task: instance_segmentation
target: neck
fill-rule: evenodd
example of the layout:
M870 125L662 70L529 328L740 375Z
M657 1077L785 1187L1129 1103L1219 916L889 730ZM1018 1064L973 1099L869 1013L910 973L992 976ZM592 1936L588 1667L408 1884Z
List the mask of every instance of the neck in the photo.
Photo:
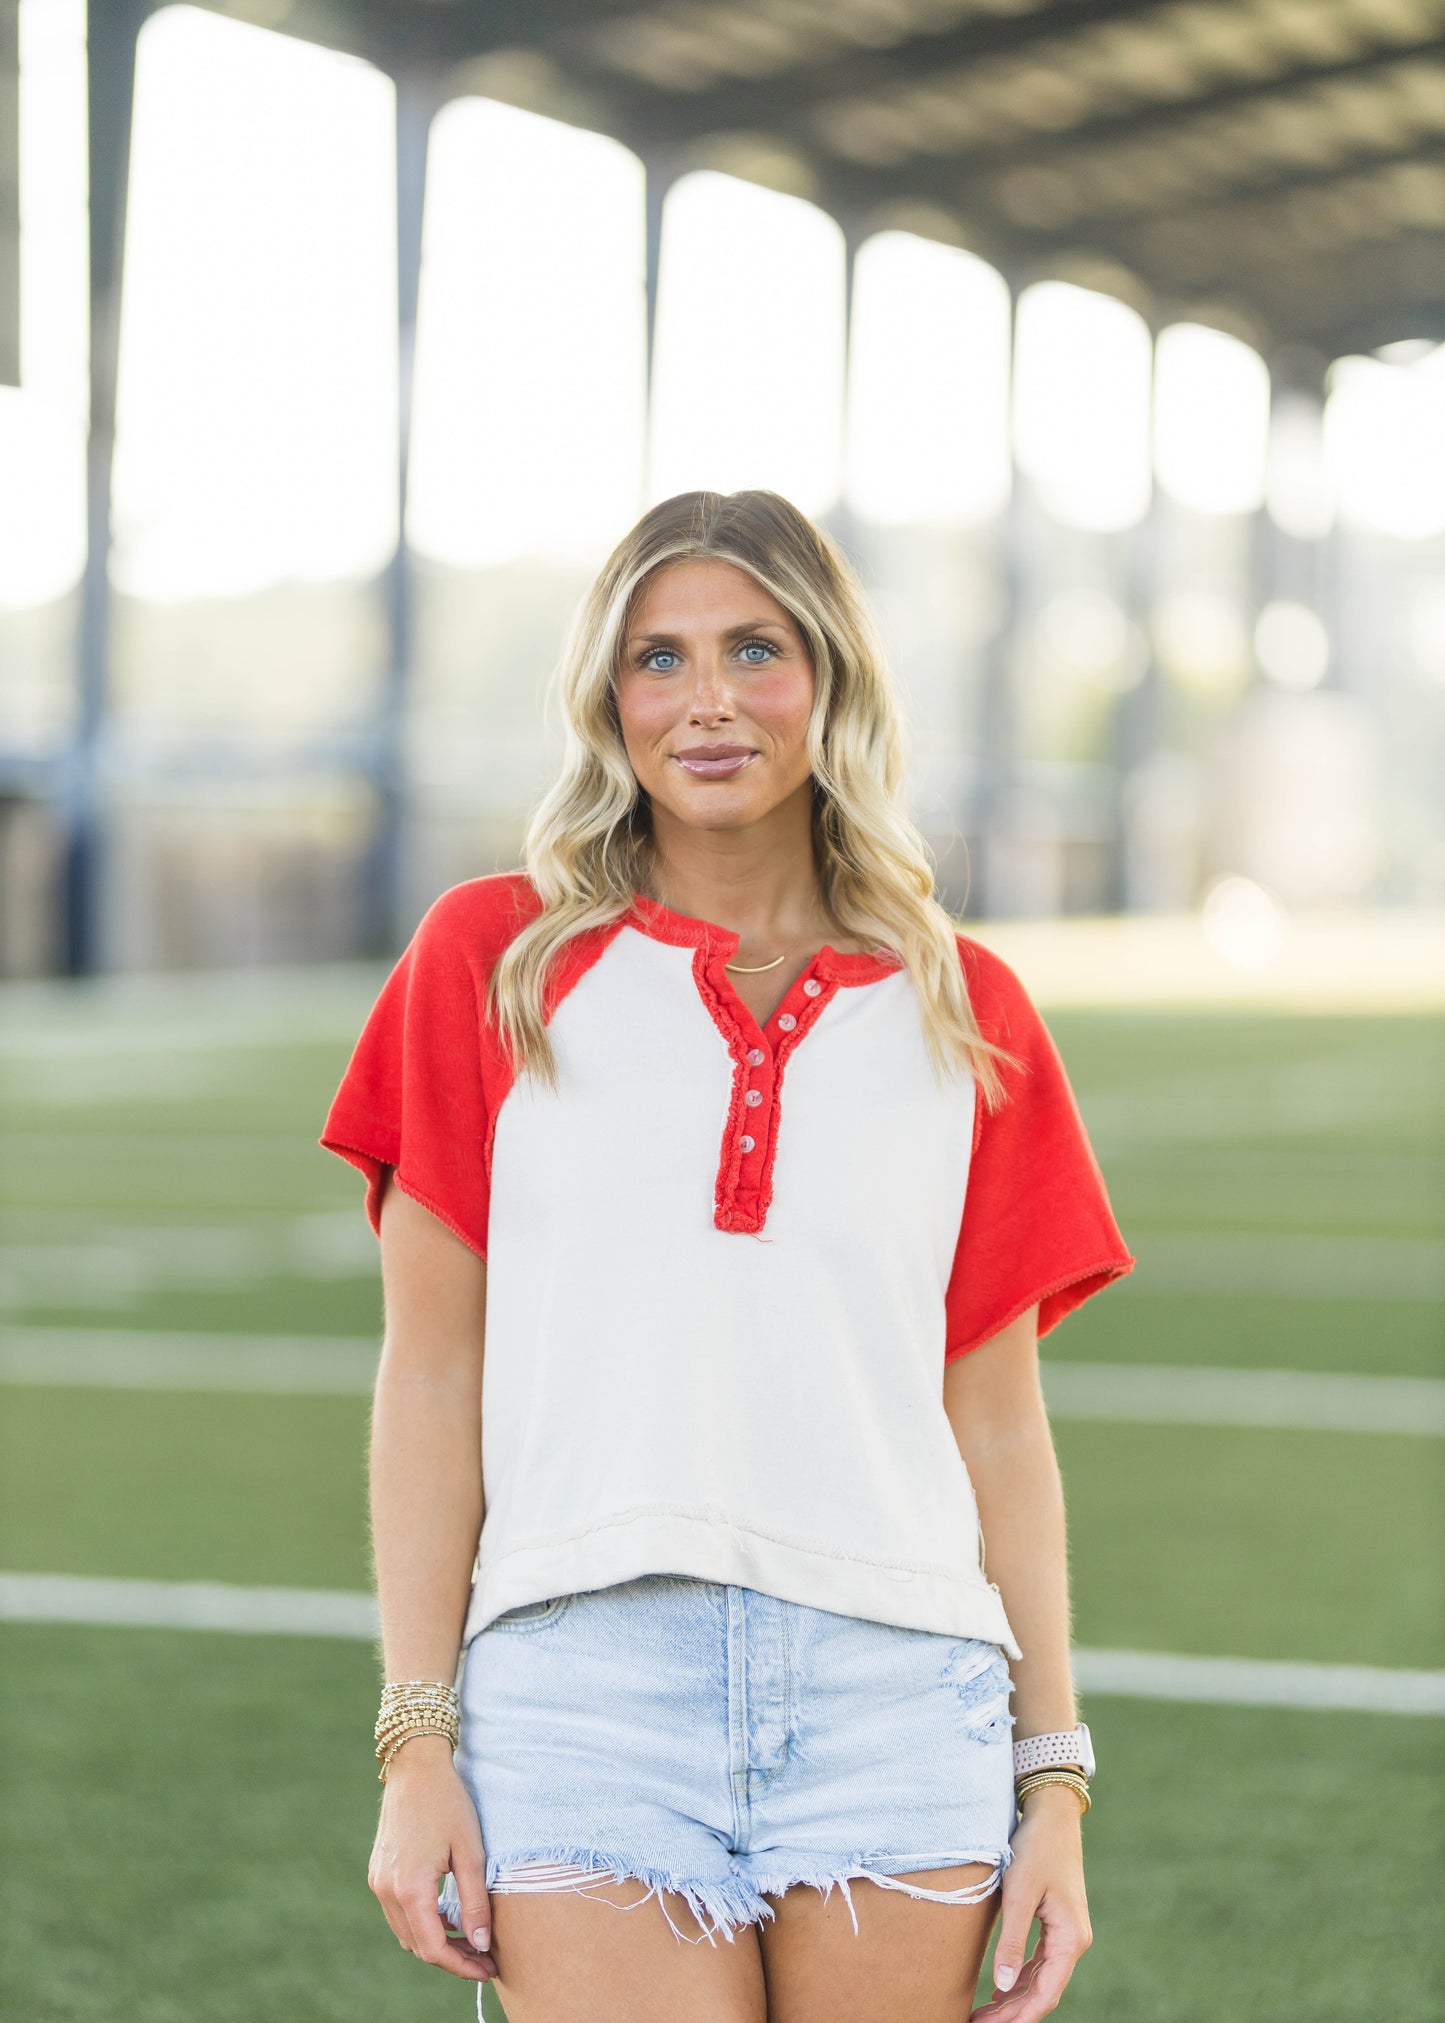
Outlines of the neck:
M739 956L764 959L811 936L825 935L828 927L814 864L811 821L811 786L807 786L760 821L740 830L708 829L680 822L665 809L653 807L654 895L675 912L716 923L739 936Z

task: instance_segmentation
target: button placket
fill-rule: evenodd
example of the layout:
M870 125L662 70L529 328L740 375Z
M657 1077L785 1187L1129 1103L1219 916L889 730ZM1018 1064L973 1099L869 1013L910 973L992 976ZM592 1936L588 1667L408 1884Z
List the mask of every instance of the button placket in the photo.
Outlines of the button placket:
M775 1013L770 1025L779 1037L769 1046L769 1033L747 1017L725 975L725 953L720 959L703 957L695 964L695 973L718 1026L728 1041L734 1065L733 1088L718 1179L715 1218L717 1228L757 1234L765 1227L771 1200L773 1159L779 1128L780 1086L787 1061L827 1004L838 981L825 971L823 979L810 974L796 983L788 995L797 1009ZM753 1039L749 1026L761 1036L762 1044Z
M765 1100L764 1090L757 1086L749 1086L744 1090L743 1101L746 1108L755 1111L761 1108ZM754 1046L747 1049L745 1060L749 1067L754 1070L765 1067L769 1059L768 1051L761 1047ZM739 1140L739 1149L745 1157L758 1149L757 1139L750 1133L744 1133Z
M719 1229L757 1234L765 1224L771 1200L773 1158L778 1134L780 1086L787 1060L842 984L873 981L898 965L823 949L816 961L817 974L809 974L784 997L798 1008L775 1013L771 1025L779 1036L770 1051L752 1042L759 1024L741 1003L726 974L726 962L736 954L739 937L708 922L678 915L648 895L637 894L629 925L658 941L691 950L696 987L732 1057L734 1072L715 1193L714 1222ZM748 1089L750 1068L762 1086L754 1092ZM749 1133L738 1128L745 1122L753 1126Z

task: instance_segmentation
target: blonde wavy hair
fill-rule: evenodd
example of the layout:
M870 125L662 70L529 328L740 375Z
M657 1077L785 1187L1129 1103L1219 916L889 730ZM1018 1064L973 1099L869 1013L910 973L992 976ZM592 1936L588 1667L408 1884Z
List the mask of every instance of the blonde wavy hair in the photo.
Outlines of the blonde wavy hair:
M780 494L756 490L682 493L653 506L615 548L583 599L571 626L557 674L565 733L563 769L532 815L523 847L524 866L542 901L542 910L509 944L491 974L488 1006L517 1067L556 1087L556 1068L545 1025L545 981L553 959L568 939L625 915L639 891L656 897L649 802L632 771L621 730L615 687L627 626L644 583L660 568L689 559L723 560L751 575L796 620L811 653L816 687L807 736L812 761L814 858L825 910L840 932L897 960L910 975L920 1003L925 1044L937 1074L971 1070L990 1109L1001 1101L1000 1051L982 1037L970 1005L951 918L934 895L934 871L926 844L904 811L904 730L893 679L860 582L838 545Z

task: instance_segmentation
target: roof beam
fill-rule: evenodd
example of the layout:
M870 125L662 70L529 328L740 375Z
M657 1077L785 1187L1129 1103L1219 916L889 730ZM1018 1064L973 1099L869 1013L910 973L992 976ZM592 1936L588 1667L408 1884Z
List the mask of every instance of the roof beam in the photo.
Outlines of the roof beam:
M1436 139L1361 156L1324 167L1297 171L1201 193L1199 199L1172 200L1119 215L1121 222L1158 230L1179 219L1218 218L1222 221L1289 201L1294 196L1337 191L1345 184L1363 184L1396 168L1417 164L1445 169L1445 142Z
M940 69L960 67L989 58L1024 52L1042 42L1066 38L1072 32L1159 12L1158 0L1046 0L1044 4L1016 14L981 15L936 31L917 29L890 46L802 61L773 77L735 78L695 90L660 86L608 61L593 34L569 36L557 55L571 67L583 62L630 94L642 93L672 131L680 123L689 132L727 127L799 127L808 107L819 102L929 81ZM649 7L635 5L616 11L645 18Z
M1007 176L990 176L976 188L970 202L1019 230L1053 236L1087 230L1100 221L1141 222L1203 209L1221 209L1375 174L1400 164L1438 161L1445 144L1444 125L1428 134L1373 142L1365 136L1348 137L1334 159L1303 165L1257 160L1241 145L1235 160L1192 162L1182 154L1172 163L1166 155L1152 179L1145 163L1114 164L1102 185L1088 163L1080 161L1071 175L1052 169L1041 206L1036 197L1024 204L1011 195Z
M1024 143L960 156L991 171L1016 167L1052 165L1086 155L1096 145L1159 137L1181 137L1216 114L1304 95L1333 82L1353 79L1415 60L1445 57L1445 37L1433 36L1414 45L1393 45L1350 59L1296 70L1275 78L1227 85L1192 98L1115 114L1101 114L1048 140Z
M1379 236L1349 244L1347 235L1329 246L1308 249L1268 216L1272 208L1301 195L1353 195L1352 187L1414 163L1445 166L1445 151L1428 147L1384 163L1342 167L1337 174L1301 175L1275 193L1266 187L1237 202L1180 207L1149 219L1091 218L1065 233L1032 232L1008 225L975 194L966 206L944 192L912 188L915 200L931 200L960 220L967 241L1019 285L1081 255L1103 259L1142 281L1165 315L1187 314L1190 300L1229 301L1258 326L1261 343L1298 339L1328 352L1344 330L1360 328L1366 303L1372 323L1388 335L1440 332L1445 301L1445 232L1403 216ZM873 178L861 172L829 178L820 200L832 208L866 212ZM1182 251L1189 242L1195 250L1189 259L1169 257L1172 244Z
M1399 240L1295 259L1286 265L1266 263L1237 278L1230 291L1233 298L1254 304L1261 321L1276 340L1306 342L1329 358L1369 350L1389 341L1417 336L1445 342L1445 233L1420 233Z
M1113 142L1156 135L1161 141L1183 141L1205 129L1212 114L1270 98L1283 101L1331 77L1357 74L1384 62L1380 59L1305 74L1264 87L1235 91L1193 104L1184 117L1178 107L1137 120L1098 123L1059 146L999 150L960 156L917 156L904 163L883 167L830 159L819 163L826 184L854 208L921 201L941 205L957 214L966 225L1024 243L1034 243L1054 236L1049 226L1032 227L1007 215L993 193L996 180L1007 172L1031 167L1074 168L1086 176L1092 159L1102 159L1106 149L1085 147L1085 139ZM1382 155L1361 150L1321 175L1350 174L1379 162ZM1285 167L1277 172L1257 171L1259 191L1288 186L1298 173ZM1101 216L1086 203L1067 229L1073 235L1091 232ZM1433 138L1405 151L1411 154L1434 146ZM1299 179L1308 180L1313 171L1303 171ZM1445 56L1445 42L1434 45Z
M578 36L559 37L555 53L568 70L586 70L607 92L629 123L668 139L690 139L709 132L743 129L784 134L813 151L833 152L814 115L831 101L875 95L886 104L913 86L936 86L941 73L1000 55L1057 50L1063 75L1071 32L1165 12L1151 0L1078 0L1066 10L1053 7L1030 14L979 19L935 35L913 37L889 51L791 69L777 78L737 80L693 92L660 89L598 62ZM1416 56L1445 53L1445 39L1434 31L1412 42L1396 40L1350 57L1312 64L1298 57L1278 75L1226 83L1206 79L1198 94L1091 115L1052 136L995 147L959 148L944 156L920 152L907 160L1051 161L1097 139L1123 139L1167 129L1184 120L1371 72Z
M282 10L269 0L254 9L259 23L302 40L363 57L389 72L449 64L504 48L534 48L549 44L582 26L637 12L637 0L442 0L422 5L413 0L291 0ZM196 4L233 17L248 18L249 0L196 0ZM153 7L164 0L146 0Z
M1236 271L1253 267L1287 268L1294 260L1333 256L1367 244L1388 244L1423 234L1426 239L1445 232L1445 148L1437 147L1352 173L1298 179L1288 185L1225 204L1180 207L1135 225L1132 241L1156 264L1199 283L1217 284ZM1445 292L1445 265L1433 268L1422 258L1419 282ZM1415 167L1436 173L1412 179L1407 172Z

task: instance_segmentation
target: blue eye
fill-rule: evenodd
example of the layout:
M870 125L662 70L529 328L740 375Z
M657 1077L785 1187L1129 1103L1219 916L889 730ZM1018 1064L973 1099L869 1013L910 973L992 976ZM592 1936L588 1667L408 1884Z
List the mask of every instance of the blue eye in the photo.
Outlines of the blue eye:
M780 649L772 642L760 637L743 641L736 650L744 665L756 668L765 665L778 656ZM655 647L642 655L637 664L643 670L660 673L669 673L682 664L682 656L672 648Z

